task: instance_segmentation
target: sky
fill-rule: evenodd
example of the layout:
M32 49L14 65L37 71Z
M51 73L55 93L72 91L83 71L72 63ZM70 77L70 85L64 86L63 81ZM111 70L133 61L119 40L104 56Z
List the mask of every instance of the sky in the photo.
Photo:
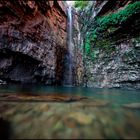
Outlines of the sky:
M71 5L72 6L73 5L75 1L65 1L69 4L67 5Z

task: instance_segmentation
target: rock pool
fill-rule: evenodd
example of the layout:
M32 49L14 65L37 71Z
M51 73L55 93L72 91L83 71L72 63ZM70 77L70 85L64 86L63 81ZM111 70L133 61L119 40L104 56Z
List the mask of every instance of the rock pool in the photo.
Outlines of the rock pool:
M48 139L63 139L61 138L73 139L106 138L104 139L113 138L121 138L125 139L130 138L140 138L140 97L139 90L103 89L88 88L72 87L50 87L42 85L1 85L0 88L0 138L25 139Z

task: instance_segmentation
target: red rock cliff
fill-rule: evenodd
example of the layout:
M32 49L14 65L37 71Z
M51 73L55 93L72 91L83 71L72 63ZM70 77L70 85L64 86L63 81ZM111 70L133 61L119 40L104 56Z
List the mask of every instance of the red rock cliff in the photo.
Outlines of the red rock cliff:
M66 12L66 8L65 3L61 1L33 0L15 0L17 1L9 0L1 0L0 3L0 79L7 81L29 83L34 83L39 82L49 84L61 83L63 77L62 73L63 69L63 58L65 53L66 47L66 39L67 35L66 30L67 21Z

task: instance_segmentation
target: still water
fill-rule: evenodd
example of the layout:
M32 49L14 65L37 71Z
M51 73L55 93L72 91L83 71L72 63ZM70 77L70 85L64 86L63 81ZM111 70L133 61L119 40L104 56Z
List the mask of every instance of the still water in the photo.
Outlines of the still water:
M70 87L56 87L41 85L2 85L4 86L0 86L0 93L19 93L17 94L26 93L36 95L54 94L73 95L73 96L78 95L87 97L91 98L104 99L110 101L114 104L119 105L130 103L139 102L140 104L140 90L135 90L117 89L104 89L94 88Z
M60 138L58 139L67 138L73 139L78 138L85 138L83 139L92 138L140 138L140 90L109 89L98 89L92 88L70 87L51 87L43 85L0 85L0 116L5 122L9 123L10 127L10 132L7 136L10 138ZM27 97L32 95L36 98L43 97L44 99L46 95L55 95L55 100L59 96L63 99L61 96L64 95L71 97L76 97L74 96L82 97L86 97L86 100L78 100L74 102L69 102L65 103L60 101L58 102L32 102L32 100L26 102L20 102L10 101L14 96L11 99L6 97L16 94L16 97L26 94L26 99L24 95L25 101L26 101ZM1 132L1 128L4 128L0 120L0 134Z

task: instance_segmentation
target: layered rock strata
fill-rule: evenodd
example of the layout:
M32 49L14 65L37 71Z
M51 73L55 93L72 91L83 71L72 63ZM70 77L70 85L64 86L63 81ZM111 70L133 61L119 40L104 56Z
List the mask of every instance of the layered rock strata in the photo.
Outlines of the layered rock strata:
M32 0L18 0L14 1L10 0L1 0L0 3L0 78L1 80L14 83L14 82L23 83L44 83L52 85L53 84L61 84L63 79L64 56L67 48L66 44L67 32L66 33L67 25L66 5L62 1Z

